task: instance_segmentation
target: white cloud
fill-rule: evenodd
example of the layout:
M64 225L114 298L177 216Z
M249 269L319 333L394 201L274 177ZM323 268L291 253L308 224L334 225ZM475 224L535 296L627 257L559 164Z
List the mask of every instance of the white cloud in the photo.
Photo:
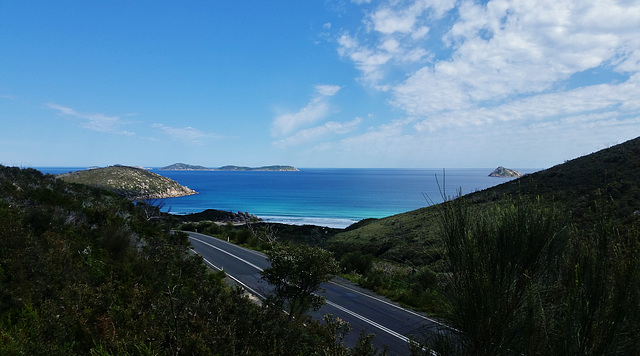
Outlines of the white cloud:
M131 123L123 120L118 116L110 116L98 113L85 113L79 112L71 108L53 103L49 103L45 105L49 108L57 111L64 116L71 117L79 120L79 125L83 128L99 132L113 134L134 136L134 133L124 130L121 127Z
M557 162L559 151L580 154L590 153L576 151L576 145L600 149L598 142L620 142L635 137L640 119L640 37L637 32L640 21L640 3L636 1L598 0L594 1L568 0L492 0L481 2L469 0L387 0L374 4L362 4L364 14L359 28L344 28L337 40L337 53L352 62L364 84L389 94L389 104L407 115L408 120L379 125L364 133L315 146L315 150L336 152L359 162L382 160L401 163L392 157L403 157L405 163L439 156L462 155L456 159L469 167L488 161L485 156L520 158L533 162ZM514 136L513 146L508 151L495 143ZM563 153L565 159L573 157Z
M339 122L331 121L319 126L299 131L293 135L281 140L274 142L274 146L282 148L300 145L318 140L330 134L338 134L342 135L353 131L362 122L362 118L355 118L354 120L347 122Z
M452 12L453 1L390 1L380 4L363 18L367 32L358 31L358 39L346 32L338 39L338 53L350 59L361 72L366 84L392 94L391 103L411 116L425 120L418 127L442 127L450 123L455 126L499 122L503 120L489 115L504 116L508 108L515 116L531 115L538 117L537 112L544 111L547 119L568 113L561 100L570 99L589 106L604 105L589 110L603 110L607 105L630 106L629 97L635 97L640 88L635 80L628 79L625 84L616 79L603 86L594 86L592 90L563 92L563 88L571 77L593 69L606 72L614 70L632 76L640 71L640 38L637 33L640 20L640 4L636 2L558 0L529 1L525 0L494 0L481 4L471 1L460 1ZM443 23L435 21L448 13L450 24L442 39L424 40L432 26ZM426 60L431 61L413 69L404 67L402 63L419 63ZM388 75L403 70L407 77ZM528 107L535 103L546 107L536 109ZM525 115L513 108L529 109ZM580 100L573 97L581 92ZM580 87L579 81L572 85Z
M370 17L371 25L375 31L385 34L392 34L397 32L404 33L409 33L413 28L418 14L409 10L401 12L400 13L389 8L381 8L373 13Z
M415 125L419 131L433 131L439 128L450 126L462 127L470 125L477 126L488 124L513 121L523 123L565 119L598 113L611 119L615 119L630 116L640 116L640 87L635 82L626 82L622 84L604 84L578 88L567 91L537 95L514 100L500 105L489 107L463 108L465 110L452 110L431 116Z
M389 86L381 83L390 67L396 65L404 66L408 64L423 63L431 57L431 51L427 47L418 45L425 40L430 30L424 19L429 13L434 18L438 18L451 8L453 1L430 2L426 1L400 2L391 1L387 4L383 4L367 14L363 20L366 30L362 35L354 36L348 31L344 31L337 41L339 54L352 60L362 73L362 79L380 90L387 90Z
M340 86L336 85L317 85L315 88L317 92L320 96L334 96L341 88Z
M342 87L335 85L316 85L315 92L308 104L303 108L296 112L283 114L277 117L272 124L272 135L277 136L286 135L302 127L312 124L317 121L326 117L331 111L331 107L328 102L328 98L334 96Z
M393 56L383 50L379 51L360 45L356 39L347 33L346 33L338 38L339 47L338 51L341 56L349 57L355 64L357 69L359 69L363 74L363 78L370 83L376 83L384 78L384 74L382 68Z
M217 138L217 135L207 133L195 128L191 127L173 127L162 124L157 123L152 125L153 128L159 129L174 140L182 142L186 144L195 145L203 144L202 140L208 138Z
M463 126L451 128L440 128L437 133L411 131L412 120L396 120L391 123L372 128L364 133L353 136L346 137L341 140L321 143L300 152L301 157L327 157L323 165L353 167L355 162L360 167L392 167L453 168L458 167L495 168L498 164L519 168L545 168L582 155L604 148L609 144L620 143L637 136L637 128L640 123L640 116L616 119L611 119L610 115L593 113L554 121L538 121L528 124L512 121L495 125L489 130L481 130L474 126Z

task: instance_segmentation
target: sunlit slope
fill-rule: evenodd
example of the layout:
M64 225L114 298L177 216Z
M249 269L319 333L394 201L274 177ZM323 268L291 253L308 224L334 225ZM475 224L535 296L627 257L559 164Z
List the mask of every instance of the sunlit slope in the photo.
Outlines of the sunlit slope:
M111 167L99 168L74 172L60 175L57 177L67 182L83 184L110 190L126 198L133 200L141 200L174 197L196 194L196 192L166 177L150 172L146 169L124 166L109 166Z

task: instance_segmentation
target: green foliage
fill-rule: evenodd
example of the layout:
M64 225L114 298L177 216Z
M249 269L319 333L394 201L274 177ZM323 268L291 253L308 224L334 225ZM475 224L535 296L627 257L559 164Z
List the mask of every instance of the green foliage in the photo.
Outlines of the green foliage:
M553 204L556 211L566 211L570 224L581 229L595 224L597 220L592 212L596 207L596 203L607 197L606 205L609 211L610 225L624 235L633 226L640 215L640 182L637 178L640 174L640 137L624 143L499 185L489 189L468 194L463 197L472 216L492 210L508 196L521 196L530 199L542 198L546 204ZM432 289L442 291L450 271L442 240L441 205L433 205L427 207L381 219L368 219L352 226L337 234L329 240L328 247L338 258L349 252L359 251L364 254L372 254L377 259L415 267L426 266L436 274L439 281ZM389 298L395 298L402 292L389 289L381 289ZM407 275L405 282L397 284L397 288L409 288L411 284ZM424 304L411 306L425 308ZM431 312L439 311L426 307Z
M627 228L628 233L623 235L612 224L611 216L599 208L585 219L594 225L571 227L561 212L540 200L521 199L515 201L508 199L493 209L480 214L471 214L465 201L461 199L443 204L442 231L451 273L446 292L450 307L447 319L461 333L440 342L448 346L443 349L458 349L457 354L490 355L513 354L586 354L593 355L634 353L640 345L634 332L640 324L640 236L634 228Z
M520 332L529 328L522 313L530 296L540 292L536 287L541 283L546 284L545 280L555 268L559 251L567 239L566 226L556 213L548 208L540 201L509 200L494 209L472 217L464 201L459 199L443 205L442 227L443 237L451 272L447 293L451 308L447 319L458 329L463 332L471 354L490 355L504 353L526 343Z
M383 261L374 261L372 268L366 274L357 276L354 280L361 286L371 290L405 306L409 306L417 310L428 311L434 314L441 314L443 305L442 295L438 291L440 286L437 275L426 266L415 268L400 264L391 263Z
M549 342L550 348L566 354L631 354L640 349L640 342L635 334L640 326L640 234L637 228L637 222L621 231L613 224L610 206L605 200L594 203L596 208L589 220L594 221L593 225L582 228L576 233L564 257L565 262L556 286L554 298L563 302L556 307L556 314L549 328L555 332Z
M501 200L506 196L525 196L531 198L540 197L549 202L554 202L558 209L570 211L573 222L578 225L594 223L586 220L599 196L610 197L612 221L622 231L634 218L634 212L640 209L640 185L636 177L640 176L640 137L622 144L504 183L489 189L468 194L464 198L473 209L479 211L491 209L492 205ZM377 257L402 263L408 262L414 265L432 264L432 269L437 272L445 265L438 262L443 258L440 236L440 206L435 205L382 219L364 221L337 234L329 243L329 249L339 256L348 251L359 251L372 254Z
M271 250L267 251L267 256L272 266L262 271L262 278L274 287L273 291L267 302L277 308L286 310L290 319L302 320L305 313L311 309L318 310L324 303L324 297L314 294L320 288L320 284L329 281L338 270L338 265L330 252L321 248L289 243L280 243L273 246Z
M367 274L371 270L373 263L373 255L369 254L364 254L359 251L353 251L355 252L350 252L343 255L340 260L340 267L343 273L355 272L361 274Z
M69 184L31 169L0 167L0 355L175 355L179 354L224 355L293 355L316 354L325 347L324 326L314 322L296 326L278 309L257 306L239 290L229 288L224 282L224 273L210 272L199 257L188 253L189 243L185 233L171 233L164 221L149 218L148 210L110 192L84 186ZM213 231L218 225L211 224L205 227Z

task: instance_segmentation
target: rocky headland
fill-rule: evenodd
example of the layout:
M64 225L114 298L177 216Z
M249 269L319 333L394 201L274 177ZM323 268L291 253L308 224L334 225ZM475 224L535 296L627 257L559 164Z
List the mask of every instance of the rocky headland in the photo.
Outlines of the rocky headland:
M56 177L71 183L78 183L110 190L121 196L131 200L141 200L177 197L197 194L197 192L187 187L181 185L175 181L142 168L117 165L112 166L62 174Z

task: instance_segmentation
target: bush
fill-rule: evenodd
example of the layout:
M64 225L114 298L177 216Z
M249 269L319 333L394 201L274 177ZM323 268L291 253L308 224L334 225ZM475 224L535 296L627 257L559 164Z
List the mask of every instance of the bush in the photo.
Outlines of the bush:
M529 342L528 338L538 322L525 312L529 307L528 303L537 301L556 269L560 254L568 239L568 230L561 214L538 200L508 200L492 210L473 215L462 198L444 204L442 219L443 238L451 272L447 293L451 308L448 317L453 326L463 332L469 354L492 355L504 353L508 350L523 350Z
M251 237L253 237L253 233L248 229L244 228L246 229L243 229L236 233L235 240L238 244L244 244L248 242Z
M314 247L289 243L279 243L266 253L272 266L261 272L262 278L274 287L267 303L279 310L286 310L290 319L301 320L308 310L312 309L317 311L325 302L324 297L314 293L321 288L320 284L325 283L330 280L337 271L338 264L333 257L332 253L319 247Z
M373 263L374 256L370 254L364 254L359 251L353 251L355 252L350 252L343 255L340 260L340 267L343 273L357 272L362 275L366 274L371 270Z

